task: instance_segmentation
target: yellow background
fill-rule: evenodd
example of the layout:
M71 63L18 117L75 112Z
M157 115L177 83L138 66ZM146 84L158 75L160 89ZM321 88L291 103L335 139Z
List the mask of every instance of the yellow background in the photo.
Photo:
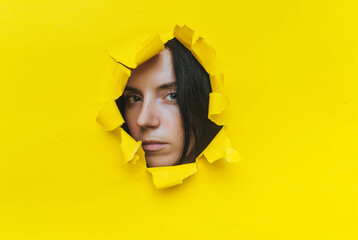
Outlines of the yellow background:
M0 134L0 239L358 239L358 136L357 132L358 86L358 7L355 1L195 1L44 1L1 1L0 14ZM231 102L228 134L235 148L241 153L243 160L236 164L221 162L198 165L198 172L179 186L164 190L154 189L150 173L123 165L117 137L106 132L94 121L101 106L100 98L108 65L108 51L137 32L145 33L172 31L174 25L186 23L203 37L216 49L226 77L225 90Z

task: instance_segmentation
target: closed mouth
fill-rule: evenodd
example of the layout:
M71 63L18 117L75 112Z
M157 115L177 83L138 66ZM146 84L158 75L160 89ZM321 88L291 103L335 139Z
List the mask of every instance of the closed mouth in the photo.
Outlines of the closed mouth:
M142 143L142 147L145 152L152 152L159 151L165 148L168 144L163 142L157 141L143 141Z

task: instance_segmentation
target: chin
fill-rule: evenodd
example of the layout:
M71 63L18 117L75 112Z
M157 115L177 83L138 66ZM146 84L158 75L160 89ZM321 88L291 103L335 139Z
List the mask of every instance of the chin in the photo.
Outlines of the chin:
M175 165L177 161L170 161L163 159L164 160L156 159L146 158L147 167L158 167L173 166Z

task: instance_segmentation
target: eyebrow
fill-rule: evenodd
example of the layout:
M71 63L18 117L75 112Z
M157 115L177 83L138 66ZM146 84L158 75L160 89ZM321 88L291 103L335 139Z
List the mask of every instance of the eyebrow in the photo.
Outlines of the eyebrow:
M162 90L173 88L176 88L177 87L177 83L173 81L174 82L171 82L165 83L157 87L157 89ZM126 86L124 90L125 91L139 92L141 91L136 88L130 86Z
M174 82L171 82L165 83L161 85L158 87L157 88L162 90L165 89L173 88L177 87L177 83L173 81Z
M141 92L139 90L133 87L127 86L126 86L124 90L125 91L137 92L137 93Z

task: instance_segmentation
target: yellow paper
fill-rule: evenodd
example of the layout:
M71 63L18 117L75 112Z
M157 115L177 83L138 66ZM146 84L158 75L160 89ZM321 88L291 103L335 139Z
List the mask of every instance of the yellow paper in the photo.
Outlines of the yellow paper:
M121 152L126 163L128 163L130 162L134 164L144 155L142 150L140 146L141 146L141 141L136 141L127 133L122 129L120 129L121 133L121 144L120 149L121 147Z
M225 131L225 127L223 127L217 135L207 147L199 156L197 159L205 159L210 163L212 163L220 159L224 159L228 162L238 162L241 158L238 152L234 149L233 149L230 141Z
M130 43L120 45L109 52L110 56L112 56L117 62L122 64L132 69L136 68L138 66L156 55L164 49L164 45L159 35L157 34L153 34L145 37L134 38Z
M216 93L212 92L214 93L210 93L209 98L209 118L213 115L217 115L223 112L223 110L227 107L229 103L227 97L221 93Z
M215 1L124 1L120 0L90 1L3 0L0 5L0 102L1 106L0 189L0 240L134 240L143 239L168 240L202 240L353 240L358 239L358 26L358 0L276 1ZM231 103L218 117L228 113L226 132L234 148L242 152L242 162L231 164L219 159L211 164L205 159L197 160L197 172L184 180L182 184L168 189L156 189L142 159L126 164L122 156L120 127L108 133L95 120L102 103L112 99L102 93L113 77L113 68L107 61L107 51L117 44L126 45L142 32L145 40L148 31L170 32L171 37L177 20L184 21L213 46L222 61L225 80L223 91ZM133 50L133 60L141 47L142 41Z
M124 122L124 120L114 100L106 102L102 109L100 111L96 120L99 123L107 130L111 131L122 125Z
M178 39L187 49L191 50L192 46L194 31L187 26L185 25L182 27L176 25L174 29L174 34L173 32L174 37Z
M220 92L220 91L222 88L224 84L224 77L223 73L219 73L221 74L214 75L210 75L210 80L211 84L212 92Z
M158 54L162 51L164 50L164 45L159 35L157 33L149 38L144 42L142 47L140 51L137 54L135 59L136 65L137 66L138 66L151 58Z
M121 64L116 63L115 66L113 74L113 79L110 79L110 83L111 83L108 89L108 91L112 99L116 99L120 97L122 94L124 90L128 80L131 74L131 71L127 68L125 67Z
M187 164L179 165L175 166L159 167L148 168L148 171L152 174L153 178L154 185L159 189L171 187L182 183L184 179L194 174L197 170L196 163L191 163Z
M210 46L207 44L203 38L199 37L192 47L192 52L196 58L199 62L209 74L216 74L216 69L214 63L216 56L215 50Z

